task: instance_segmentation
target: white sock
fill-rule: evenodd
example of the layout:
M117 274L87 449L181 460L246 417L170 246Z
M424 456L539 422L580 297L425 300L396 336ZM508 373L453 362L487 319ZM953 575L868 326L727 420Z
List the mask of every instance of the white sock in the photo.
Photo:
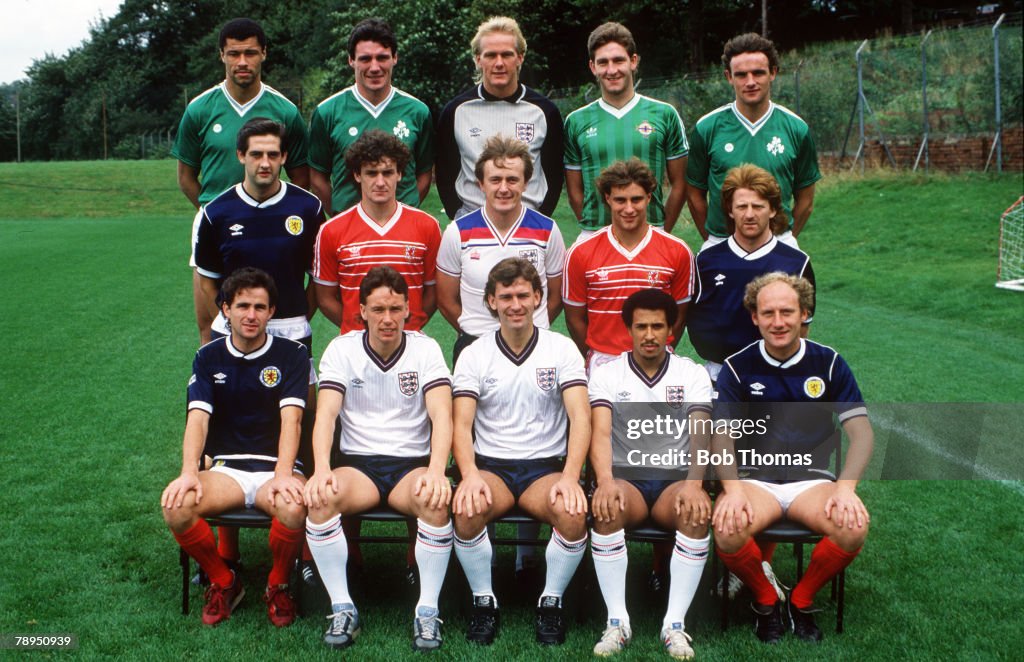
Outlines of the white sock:
M667 608L662 627L669 628L676 624L682 625L689 607L696 592L707 559L711 535L699 540L690 538L677 531L675 543L670 562L670 582Z
M586 535L578 541L566 541L556 529L552 528L552 535L546 550L545 558L547 567L546 574L546 581L542 596L554 596L560 599L573 576L585 552L587 539Z
M456 534L454 538L454 546L456 555L462 567L474 596L494 596L491 579L491 565L492 547L485 528L478 536L470 540L463 540Z
M307 518L306 523L306 537L319 574L333 605L353 604L348 588L346 569L348 557L348 547L346 537L342 528L340 514L321 524L314 523Z
M629 627L630 623L626 605L626 579L628 560L624 529L605 535L591 531L591 546L595 572L608 612L608 621L618 619L622 625Z
M443 584L453 544L453 529L451 520L439 528L417 519L417 533L414 551L420 579L420 597L416 608L425 607L437 609L439 594Z

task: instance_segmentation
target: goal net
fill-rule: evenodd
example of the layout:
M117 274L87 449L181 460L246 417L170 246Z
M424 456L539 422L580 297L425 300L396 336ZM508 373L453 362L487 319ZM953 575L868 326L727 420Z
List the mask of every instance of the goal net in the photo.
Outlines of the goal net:
M1020 291L1024 291L1024 195L1009 208L1001 216L998 265L996 287Z

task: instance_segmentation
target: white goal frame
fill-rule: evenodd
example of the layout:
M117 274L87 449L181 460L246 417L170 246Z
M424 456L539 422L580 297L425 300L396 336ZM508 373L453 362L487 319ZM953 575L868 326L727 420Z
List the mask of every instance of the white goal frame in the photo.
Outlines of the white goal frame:
M1024 292L1024 196L1022 196L1003 213L1000 220L999 248L996 287L1006 289Z

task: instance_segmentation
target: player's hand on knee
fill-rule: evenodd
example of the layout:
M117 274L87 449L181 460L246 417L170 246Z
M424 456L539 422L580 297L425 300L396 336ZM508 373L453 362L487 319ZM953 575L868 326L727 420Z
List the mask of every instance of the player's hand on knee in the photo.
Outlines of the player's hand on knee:
M613 522L617 517L618 513L625 511L625 494L619 485L613 480L606 483L598 483L592 499L592 509L595 519L600 522Z
M561 477L551 488L549 494L549 502L551 506L555 506L558 496L562 495L564 510L570 515L574 516L578 514L583 514L587 512L587 503L585 494L576 477L571 476L567 476L563 473Z
M417 479L413 494L422 499L428 509L435 510L446 509L451 501L451 484L442 471L432 471L428 469Z
M269 506L272 508L276 506L276 498L279 496L283 499L285 504L295 503L302 505L305 503L303 497L303 485L301 481L292 474L285 476L280 476L276 475L270 482L268 486L267 498Z
M453 509L456 514L463 514L470 518L483 512L485 502L488 506L493 503L491 491L489 487L478 472L463 477L455 493Z
M314 508L319 508L327 504L328 494L328 489L332 495L338 493L338 487L336 479L332 471L316 471L306 484L303 491L304 503L308 506Z
M712 519L712 526L718 532L731 536L748 527L753 522L754 514L752 506L740 487L730 491L728 491L718 497L715 504Z
M710 497L704 489L699 481L686 481L676 495L675 512L678 517L691 526L701 526L707 524L711 516L712 506Z
M870 521L870 516L863 503L852 487L841 484L837 484L834 492L827 500L824 507L825 516L833 522L838 528L864 528Z
M195 499L196 505L200 502L203 494L201 481L199 480L198 472L183 473L166 487L161 498L161 504L163 508L181 508L188 492L194 490L196 494Z

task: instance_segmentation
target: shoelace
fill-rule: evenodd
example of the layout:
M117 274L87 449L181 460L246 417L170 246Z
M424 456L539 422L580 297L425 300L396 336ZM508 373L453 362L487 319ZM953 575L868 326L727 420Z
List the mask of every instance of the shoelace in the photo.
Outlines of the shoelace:
M280 614L292 613L293 609L293 605L286 592L286 589L280 588L270 590L267 600L267 604L272 604L275 610Z
M443 620L435 616L429 617L417 617L416 621L418 636L423 639L428 640L440 639L440 630L439 626L443 624Z
M599 641L619 645L627 640L625 629L621 626L616 626L607 628Z
M685 631L677 629L670 629L666 631L664 644L668 647L680 645L685 645L688 647L692 640L692 639Z
M332 620L329 630L329 634L336 635L347 633L350 624L354 617L353 611L343 610L327 616L327 620Z

